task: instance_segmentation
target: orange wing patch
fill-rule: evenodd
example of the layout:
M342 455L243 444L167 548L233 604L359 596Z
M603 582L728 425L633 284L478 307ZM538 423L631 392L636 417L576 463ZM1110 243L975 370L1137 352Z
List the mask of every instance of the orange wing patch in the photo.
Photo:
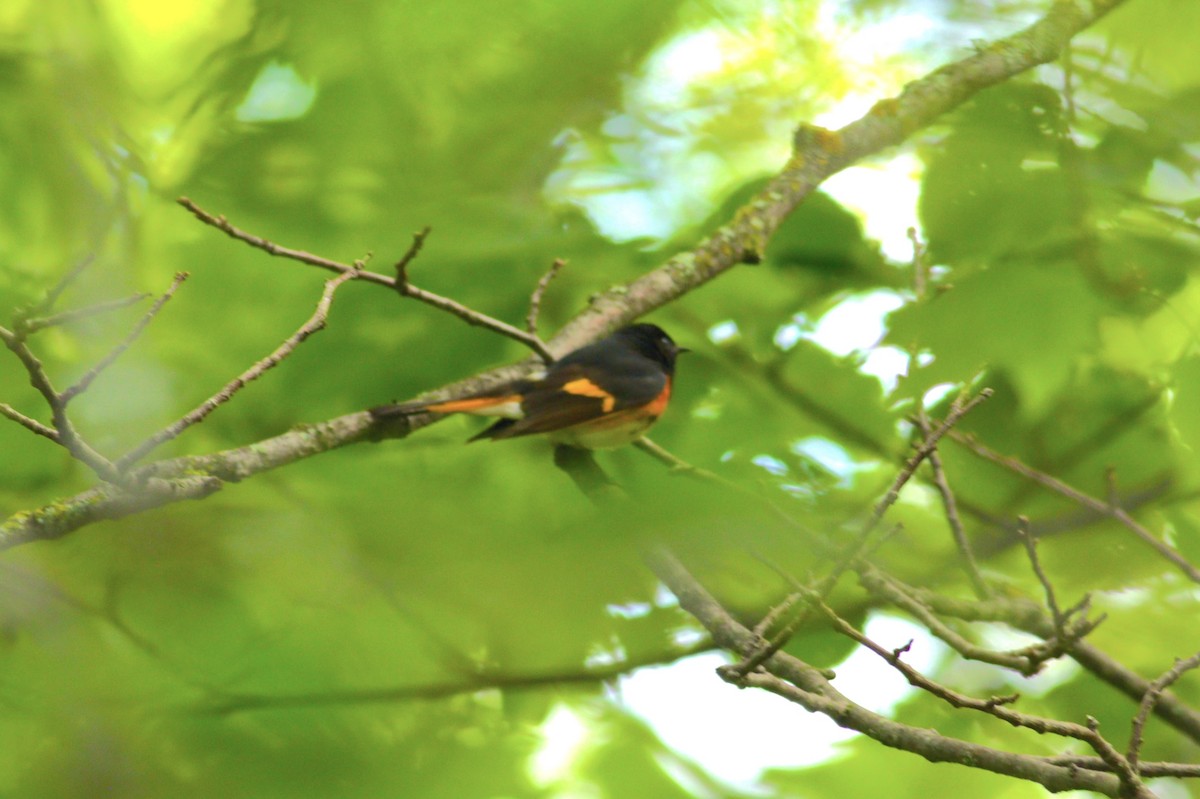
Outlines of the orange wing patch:
M586 378L579 378L563 385L562 390L568 393L580 396L602 399L602 411L609 414L615 406L616 398L610 393Z

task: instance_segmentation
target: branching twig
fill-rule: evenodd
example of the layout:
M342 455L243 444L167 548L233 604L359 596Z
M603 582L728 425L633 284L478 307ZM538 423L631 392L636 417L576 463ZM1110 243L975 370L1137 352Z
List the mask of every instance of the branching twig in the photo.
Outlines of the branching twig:
M0 326L0 340L22 362L31 384L42 396L51 410L53 428L56 433L54 440L62 446L76 459L88 466L101 480L110 481L118 478L119 474L111 462L88 444L76 430L66 411L66 403L53 385L42 363L29 347L23 336ZM27 424L19 419L13 420L42 435L39 423Z
M918 594L899 581L872 567L864 566L858 569L859 580L864 589L909 614L933 634L965 658L1007 668L1027 676L1038 673L1045 662L1061 655L1067 646L1090 631L1095 625L1090 622L1081 622L1059 641L1040 643L1014 651L996 651L982 647L965 638L939 617L942 610L934 608L926 595Z
M955 400L950 412L937 428L924 437L916 453L908 459L885 495L876 505L853 544L849 546L831 570L820 582L816 594L823 597L832 591L843 574L864 557L870 545L870 537L888 509L895 503L903 486L910 480L923 460L935 451L937 443L964 415L993 394L992 389L985 388L969 401ZM782 629L759 651L739 662L723 668L722 676L731 681L750 673L783 647L808 616L806 610Z
M924 607L937 614L966 621L1001 622L1044 639L1049 639L1057 635L1054 623L1039 605L1027 599L993 597L988 600L967 600L938 594L928 589L903 585L901 581L867 564L860 571L865 587L874 593L878 587L893 586L899 594L911 597ZM1080 638L1076 628L1066 650L1075 661L1100 680L1112 686L1136 702L1141 702L1153 686L1150 682L1105 653ZM1154 714L1194 741L1200 742L1200 713L1165 688L1152 709ZM878 594L882 599L892 596L885 589ZM1094 627L1099 620L1087 623Z
M541 339L507 323L476 311L462 304L450 299L419 288L410 283L405 283L402 289L397 285L396 290L405 296L410 297L458 317L469 324L485 328L519 342L535 352L547 363L554 362L555 356Z
M1156 536L1129 515L1123 508L1097 499L1068 485L1062 481L1031 467L1016 459L999 453L982 444L973 437L953 432L951 438L985 459L1002 466L1101 515L1115 519L1195 582L1200 583L1200 571L1186 560L1182 554Z
M929 453L928 458L932 473L932 479L941 496L946 517L961 558L963 567L978 597L982 599L990 596L992 592L981 573L969 540L966 535L958 510L956 498L947 480L938 450L936 448ZM923 408L917 415L916 422L923 437L929 439L931 432L928 418Z
M931 729L913 727L871 712L840 693L821 671L785 652L777 652L763 664L763 669L743 676L737 684L766 689L797 703L810 711L825 714L841 726L858 731L885 745L917 754L933 762L968 763L977 768L1035 781L1053 791L1076 789L1091 790L1114 796L1122 789L1122 782L1109 774L1057 765L1047 758L1009 752L944 736ZM717 645L747 657L758 651L760 640L719 604L671 553L660 550L649 559L654 572L679 600L682 608L692 615L709 631Z
M342 285L357 276L358 270L352 269L326 281L322 295L312 315L304 324L269 355L256 363L236 378L227 384L218 392L175 422L152 435L116 462L117 468L124 471L161 444L176 437L189 427L201 421L218 407L228 401L246 385L283 361L308 337L324 328L335 292Z
M1053 586L1042 566L1037 551L1037 543L1030 531L1029 518L1019 515L1017 533L1025 549L1034 573L1043 589L1047 605L1056 629L1056 636L1060 636L1065 633L1066 618L1059 607Z
M1126 756L1132 768L1140 773L1138 765L1145 725L1165 689L1175 682L1188 671L1200 667L1200 652L1186 659L1177 659L1172 667L1152 683L1139 704L1138 710L1132 722L1131 736Z
M542 299L549 285L568 261L562 258L556 258L549 269L539 280L530 298L529 309L526 318L526 330L532 335L537 335L538 321Z
M1144 778L1172 777L1181 778L1200 778L1200 764L1190 764L1166 762L1143 762L1138 765L1138 773ZM1077 755L1062 755L1048 759L1053 763L1064 766L1098 771L1111 772L1111 766L1099 757L1092 757Z
M189 276L188 272L180 272L175 275L171 285L134 326L125 338L76 382L61 393L59 400L64 406L77 396L87 390L95 379L122 354L127 350L172 297L176 291Z
M1020 698L1016 694L979 699L962 694L930 679L905 662L900 656L908 647L892 650L888 650L868 637L840 616L818 596L809 593L805 598L817 607L838 632L872 651L901 673L911 685L941 699L954 707L970 709L989 714L1013 726L1029 729L1041 734L1049 733L1082 741L1093 747L1102 760L1125 781L1140 785L1130 762L1118 755L1109 742L1099 735L1098 728L1090 718L1087 727L1077 724L1020 712L1008 707Z
M235 227L225 217L213 215L205 211L187 197L180 197L177 202L203 222L220 230L230 237L273 255L339 273L354 271L357 279L389 287L398 293L452 314L472 325L483 327L524 344L548 362L555 360L553 354L539 338L502 321L473 310L453 300L417 287L407 280L403 281L300 250L285 247ZM423 230L414 236L414 243L396 266L402 273L418 252L426 234Z
M269 240L249 233L234 226L223 216L215 216L202 209L188 197L179 197L176 202L189 211L200 221L223 232L230 237L273 255L339 273L355 269L353 265L340 262L304 251L281 246ZM363 269L359 273L357 279L394 288L394 279L390 277Z
M885 495L876 505L864 533L869 533L878 523L886 512L897 500L901 489L912 477L921 464L936 448L939 442L963 416L991 397L994 393L991 388L985 388L965 403L961 397L952 403L950 411L940 424L929 435L923 436L923 441L914 454L909 458Z

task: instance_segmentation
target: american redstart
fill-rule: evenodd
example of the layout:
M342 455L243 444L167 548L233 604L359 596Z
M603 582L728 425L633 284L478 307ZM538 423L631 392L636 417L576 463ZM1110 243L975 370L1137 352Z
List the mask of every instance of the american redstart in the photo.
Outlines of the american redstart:
M634 324L596 342L573 351L547 367L543 373L512 381L479 393L446 400L385 405L369 410L376 420L427 412L440 414L461 413L504 417L469 440L498 439L545 433L557 443L589 449L613 448L632 442L656 422L666 408L670 397L677 355L684 351L660 328L651 324Z

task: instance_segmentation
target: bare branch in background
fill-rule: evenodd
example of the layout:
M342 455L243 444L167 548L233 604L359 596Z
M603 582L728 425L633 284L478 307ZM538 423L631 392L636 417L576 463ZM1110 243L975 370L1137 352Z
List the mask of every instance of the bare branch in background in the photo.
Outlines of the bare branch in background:
M20 327L25 334L29 335L50 327L59 326L125 308L147 299L153 295L149 293L138 293L127 297L95 304L81 308L63 312L49 316L26 318Z
M532 335L537 335L538 321L542 299L549 285L567 263L566 259L556 258L546 273L540 278L530 298L529 309L526 318L526 330Z
M934 448L929 454L928 458L934 484L941 496L947 521L949 525L965 571L977 596L982 599L990 596L992 592L982 575L969 540L965 532L958 509L956 498L947 480L938 450ZM923 408L917 415L916 422L921 433L927 440L932 433L927 415Z
M1134 519L1120 506L1104 502L1072 487L1060 480L1031 467L1014 458L1000 454L986 446L971 436L953 432L950 437L976 454L1040 485L1098 514L1110 517L1119 522L1195 582L1200 583L1200 570L1188 562L1181 553L1156 536Z
M412 242L409 248L395 264L396 281L399 286L407 285L409 281L407 270L409 265L419 254L432 230L431 226L425 226L423 229L413 234Z
M118 460L116 464L119 470L126 470L158 446L176 437L189 427L201 421L221 405L229 401L234 395L248 384L279 364L312 334L324 329L336 290L357 275L357 270L352 269L326 281L322 295L313 314L304 324L269 355L256 363L236 378L228 383L218 392L172 424L155 433Z
M522 343L548 362L554 360L553 354L538 337L502 321L471 309L453 300L417 287L407 280L407 269L420 251L429 228L414 235L413 244L396 265L400 280L300 250L281 246L265 238L249 233L234 226L224 217L208 213L187 197L180 197L177 202L202 222L216 228L231 237L270 254L320 268L341 273L354 270L357 279L389 287L398 293L452 314L472 325L483 327Z
M60 400L64 405L89 388L92 382L120 356L129 348L173 296L177 290L189 277L188 272L180 272L175 275L171 285L158 299L121 342L106 355L75 383L62 392Z
M1200 666L1200 651L1186 659L1177 659L1173 666L1151 684L1139 704L1138 710L1131 724L1132 729L1126 756L1133 769L1137 770L1142 745L1145 726L1150 716L1165 690L1187 672Z

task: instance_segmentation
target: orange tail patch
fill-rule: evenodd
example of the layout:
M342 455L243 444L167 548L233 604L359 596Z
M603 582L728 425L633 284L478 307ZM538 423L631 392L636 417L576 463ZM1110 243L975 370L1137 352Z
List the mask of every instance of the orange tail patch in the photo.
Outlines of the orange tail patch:
M506 396L466 398L435 403L425 406L424 410L440 413L467 413L483 415L508 415L513 409L519 409L522 398L518 395L506 395Z

